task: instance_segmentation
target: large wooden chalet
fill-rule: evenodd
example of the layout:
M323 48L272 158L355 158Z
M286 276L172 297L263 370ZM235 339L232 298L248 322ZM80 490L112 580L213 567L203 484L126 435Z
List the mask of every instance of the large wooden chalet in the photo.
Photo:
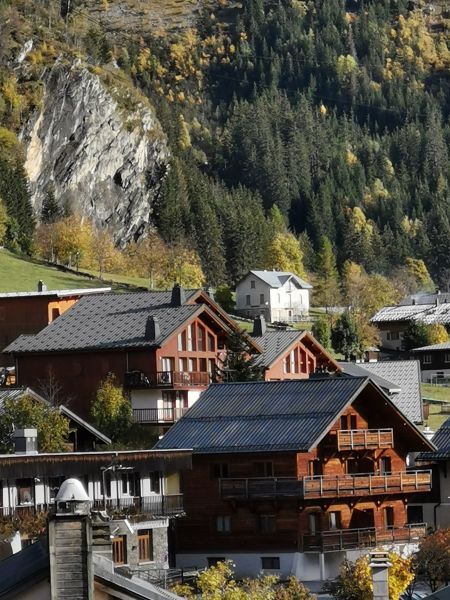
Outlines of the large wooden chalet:
M264 571L274 572L282 576L295 575L304 580L324 579L335 575L343 557L355 557L361 550L384 545L394 546L416 544L426 530L426 524L408 524L407 506L410 495L431 490L430 471L407 470L407 453L435 448L396 407L385 393L368 378L347 378L331 376L321 379L212 385L189 412L157 443L157 449L193 447L193 471L184 474L185 502L187 517L177 524L177 566L192 564L204 566L220 559L230 559L235 563L238 576L254 575Z
M171 292L150 292L95 295L83 298L71 309L36 335L22 335L4 350L15 357L18 384L37 387L49 374L49 370L62 388L61 395L66 397L82 416L87 416L90 404L102 379L109 373L115 374L117 383L124 386L130 397L136 422L169 425L178 419L208 386L219 362L223 356L227 335L238 327L219 306L202 290L185 291L177 285ZM256 353L260 348L249 338L250 345Z

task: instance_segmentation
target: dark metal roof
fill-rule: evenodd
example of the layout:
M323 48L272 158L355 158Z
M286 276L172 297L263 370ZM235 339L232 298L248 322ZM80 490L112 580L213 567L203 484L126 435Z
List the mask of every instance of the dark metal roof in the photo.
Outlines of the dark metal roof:
M364 376L369 377L378 385L389 394L392 401L398 409L414 423L421 423L423 420L423 409L420 382L421 382L420 367L420 362L413 360L401 360L399 361L385 361L371 362L358 364L341 362L340 365L346 373L352 376Z
M33 584L49 577L49 558L48 553L45 547L42 543L38 542L29 546L5 559L0 562L0 599L7 600L14 598L20 598Z
M450 416L441 426L434 435L432 440L437 449L435 452L421 452L416 458L417 461L444 460L450 460Z
M304 333L302 330L270 330L272 331L267 331L261 336L252 336L252 340L253 338L263 350L262 354L256 358L255 363L256 365L268 368L293 344L301 339Z
M212 384L181 420L176 423L154 447L161 448L193 447L194 453L216 453L270 451L307 451L319 441L340 413L368 383L368 378L344 378L329 377L320 379L219 384Z
M6 387L4 388L0 388L0 413L3 409L5 400L9 399L18 400L24 396L28 395L39 401L44 403L50 406L50 402L30 388L26 387ZM106 436L93 426L63 405L59 405L58 408L59 412L78 425L91 433L95 437L102 442L106 444L110 444L112 443L111 439Z
M171 303L171 292L134 292L123 294L102 294L83 297L70 309L36 335L21 335L2 352L17 354L35 352L73 351L132 348L146 348L159 345L185 322L198 313L211 311L203 304L187 304L175 307ZM157 319L160 327L160 335L153 339L145 338L147 320L151 316ZM186 292L186 299L194 295L196 290Z

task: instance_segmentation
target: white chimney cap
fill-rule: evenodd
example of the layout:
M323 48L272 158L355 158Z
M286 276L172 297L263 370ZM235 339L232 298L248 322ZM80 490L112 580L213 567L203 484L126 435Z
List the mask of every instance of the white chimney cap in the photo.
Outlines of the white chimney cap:
M56 502L65 502L72 501L83 502L90 501L90 499L86 492L82 483L78 479L74 478L69 478L64 481L61 486L56 497Z

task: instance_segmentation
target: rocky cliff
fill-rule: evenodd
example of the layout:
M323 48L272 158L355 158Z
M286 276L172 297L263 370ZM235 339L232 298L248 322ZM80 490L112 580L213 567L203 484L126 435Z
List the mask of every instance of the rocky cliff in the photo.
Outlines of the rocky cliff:
M45 90L41 109L35 114L22 135L26 150L26 168L30 181L33 207L38 215L47 190L52 186L61 204L69 204L73 210L91 218L98 224L110 226L119 245L139 237L146 229L151 220L152 201L166 172L169 155L165 137L150 105L133 90L128 90L122 81L115 82L114 72L108 73L107 84L100 74L93 73L81 63L69 65L58 61L43 78Z

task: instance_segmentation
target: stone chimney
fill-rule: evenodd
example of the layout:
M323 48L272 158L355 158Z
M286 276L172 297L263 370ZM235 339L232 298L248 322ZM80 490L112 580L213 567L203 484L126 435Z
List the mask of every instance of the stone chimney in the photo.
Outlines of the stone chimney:
M158 319L151 314L147 319L145 331L145 340L155 340L160 337L161 333Z
M94 579L92 549L92 528L90 512L90 500L83 486L79 480L71 478L64 481L56 497L56 511L49 519L48 527L50 566L51 600L60 600L64 598L69 598L79 600L94 600Z
M15 450L15 454L24 455L34 455L38 454L37 435L37 430L34 428L27 428L25 429L19 429L15 430L13 435L14 439Z
M389 554L386 552L379 552L375 551L370 553L370 565L373 583L373 600L389 600L388 571L392 565L389 561Z
M171 300L171 306L181 306L185 304L186 302L186 297L184 288L177 283L173 287L172 291Z
M252 336L257 337L263 336L265 334L266 330L266 323L264 315L263 316L262 314L254 318L253 325L253 329Z
M43 281L39 279L37 288L38 292L45 292L47 291L47 287Z

